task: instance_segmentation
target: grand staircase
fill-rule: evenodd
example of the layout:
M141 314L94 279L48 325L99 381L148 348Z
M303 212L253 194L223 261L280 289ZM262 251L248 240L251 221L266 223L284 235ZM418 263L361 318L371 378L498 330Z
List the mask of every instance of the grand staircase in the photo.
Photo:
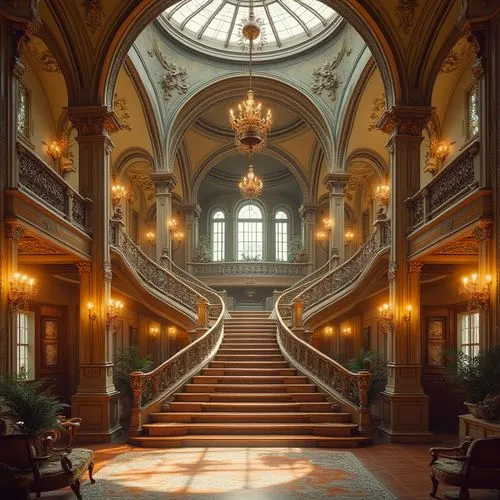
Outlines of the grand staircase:
M145 447L174 447L239 446L266 447L281 446L320 447L352 447L367 444L370 438L357 435L357 426L351 422L350 414L340 412L337 405L328 401L326 395L318 391L316 386L290 366L281 353L276 340L276 323L268 318L269 312L231 312L232 319L224 321L224 339L213 361L178 392L172 401L164 404L162 412L151 414L151 423L144 424L144 435L130 438L129 443Z

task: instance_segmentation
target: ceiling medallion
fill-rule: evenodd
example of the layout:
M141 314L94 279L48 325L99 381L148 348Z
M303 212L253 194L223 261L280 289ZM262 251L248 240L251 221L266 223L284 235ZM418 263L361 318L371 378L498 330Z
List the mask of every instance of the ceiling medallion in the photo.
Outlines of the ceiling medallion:
M263 149L267 141L267 136L272 123L272 114L269 109L264 117L262 114L261 103L257 103L254 99L254 93L252 89L252 55L253 43L259 36L261 32L260 26L255 19L252 2L250 2L249 9L249 18L242 28L242 34L245 39L249 41L249 88L247 94L247 99L242 101L238 106L238 114L236 115L232 109L229 112L229 117L230 123L235 134L235 141L239 151L250 154Z
M263 182L259 177L254 174L253 167L250 156L249 170L247 175L243 177L239 184L240 193L243 198L247 199L251 199L260 197L262 193L263 187Z

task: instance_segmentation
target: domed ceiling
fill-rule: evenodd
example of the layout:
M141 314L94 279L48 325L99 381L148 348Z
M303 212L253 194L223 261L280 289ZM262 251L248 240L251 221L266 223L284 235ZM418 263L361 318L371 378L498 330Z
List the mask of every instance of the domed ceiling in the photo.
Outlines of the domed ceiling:
M216 56L235 58L245 58L246 47L241 34L242 21L249 18L249 0L182 0L166 10L159 20L168 33L191 47ZM317 0L253 0L256 21L261 25L261 35L256 41L256 59L291 55L315 44L331 33L340 24L342 19L334 10Z

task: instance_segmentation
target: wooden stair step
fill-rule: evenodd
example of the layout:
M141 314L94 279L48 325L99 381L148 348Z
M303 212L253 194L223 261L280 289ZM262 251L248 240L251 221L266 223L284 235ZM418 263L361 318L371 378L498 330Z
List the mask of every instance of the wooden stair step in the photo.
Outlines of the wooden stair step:
M338 412L338 407L334 406L329 402L324 401L318 402L241 402L237 401L227 402L221 402L173 401L164 404L164 411L173 412L244 412L248 413L259 412L265 412L269 413L280 412L327 412L331 411Z
M185 412L181 412L165 411L167 412L153 413L150 416L154 422L215 423L219 422L247 423L318 423L322 422L339 423L349 423L351 418L350 414L331 411L327 412L267 412L263 413L255 412L205 412L199 411Z
M158 423L144 424L144 428L149 436L177 436L189 434L202 435L220 434L227 435L257 435L308 434L324 436L351 436L357 425L350 423L236 423Z
M314 447L337 448L352 448L361 446L365 446L371 442L371 438L360 436L339 437L302 435L270 435L266 436L244 435L237 435L231 436L221 435L201 436L192 435L188 436L175 436L165 437L159 436L155 437L145 436L128 438L130 443L138 446L155 448L182 447Z
M266 376L273 376L277 375L286 376L291 376L296 375L297 371L295 368L244 368L246 367L238 368L216 368L210 367L202 370L202 374L208 376L251 376L255 375Z
M261 355L259 354L268 355L281 355L281 352L279 348L252 348L246 349L230 348L226 348L221 346L218 351L218 354L223 355L232 355L230 354L239 355Z
M259 368L270 369L287 368L291 365L285 360L279 361L211 361L209 365L210 368L234 368L241 369L250 368L255 369Z
M192 377L191 384L268 384L308 384L308 378L304 376L299 376L295 375L289 376L260 376L256 375L238 376L213 376L197 375Z
M262 393L178 393L175 395L176 401L212 402L210 401L229 402L284 402L288 401L293 402L317 402L326 401L326 395L317 392L315 393L274 393L270 394Z
M249 355L235 354L217 354L214 359L217 361L278 361L283 361L283 355L270 355L266 354L258 355L253 354L253 355L247 354Z
M184 387L184 391L190 393L238 393L242 394L247 393L310 393L317 392L317 387L313 384L205 384L197 383L195 384L186 384Z

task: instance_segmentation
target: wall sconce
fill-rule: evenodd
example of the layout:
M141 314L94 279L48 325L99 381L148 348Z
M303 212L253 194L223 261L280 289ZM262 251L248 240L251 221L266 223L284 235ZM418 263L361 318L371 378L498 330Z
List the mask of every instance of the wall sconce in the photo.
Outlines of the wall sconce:
M92 302L88 302L87 304L88 316L91 322L95 321L97 318L97 314L96 314L94 305Z
M147 241L149 244L153 244L155 240L156 235L155 234L153 231L148 231L145 235L145 237Z
M379 316L379 321L381 322L382 326L384 332L387 333L392 330L393 324L393 315L391 305L387 303L385 303L378 308Z
M354 237L354 233L351 231L347 231L345 234L345 240L346 244L350 244Z
M114 217L120 218L124 217L121 209L121 201L126 197L127 193L126 188L122 184L118 183L113 183L111 188L112 204L114 208Z
M108 307L106 325L108 329L111 324L115 330L118 323L121 318L121 314L124 307L123 301L112 299L110 299Z
M160 333L160 328L158 327L150 327L149 332L150 336L153 337L158 337Z
M380 214L383 214L384 210L388 206L390 197L390 187L389 183L385 182L378 185L375 190L375 198L378 202L380 206L379 211Z
M35 280L26 275L17 272L12 275L10 282L9 305L11 311L16 311L22 308L29 309L30 303L31 301L38 291L35 285Z
M342 330L343 335L347 337L351 335L352 332L352 328L351 327L347 327Z
M46 150L47 154L51 157L54 163L62 157L67 154L68 144L66 138L61 138L61 139L53 141L49 143L42 141L42 144L46 145Z
M322 222L323 224L323 229L318 230L316 233L316 239L320 244L323 249L328 253L329 245L329 236L333 226L333 220L330 218L323 218Z
M172 253L176 251L180 245L180 244L184 239L184 234L182 231L178 231L177 228L178 228L178 224L177 220L175 218L168 220L167 225L168 229L171 235L171 238L174 243L174 245L172 248Z
M447 158L451 152L451 146L456 143L455 142L455 141L451 143L447 143L444 141L439 141L441 142L436 142L434 148L434 156L442 162L445 162Z
M327 231L331 231L333 226L333 220L330 218L324 218L322 222L323 222L324 227Z
M405 307L405 311L403 314L403 319L405 322L409 322L411 320L411 316L412 310L413 308L411 304L409 304Z
M178 224L177 220L174 217L173 219L169 219L167 222L167 227L169 231L170 232L172 233L176 231Z
M332 335L333 335L333 327L331 326L325 326L323 330L324 334L329 336Z
M169 337L176 337L177 333L177 328L173 326L169 327L168 326L167 332Z
M462 285L459 292L466 297L467 303L467 309L470 310L478 309L482 311L487 310L489 306L490 292L490 287L492 280L491 275L485 275L482 280L478 274L474 273L470 275L462 278Z

